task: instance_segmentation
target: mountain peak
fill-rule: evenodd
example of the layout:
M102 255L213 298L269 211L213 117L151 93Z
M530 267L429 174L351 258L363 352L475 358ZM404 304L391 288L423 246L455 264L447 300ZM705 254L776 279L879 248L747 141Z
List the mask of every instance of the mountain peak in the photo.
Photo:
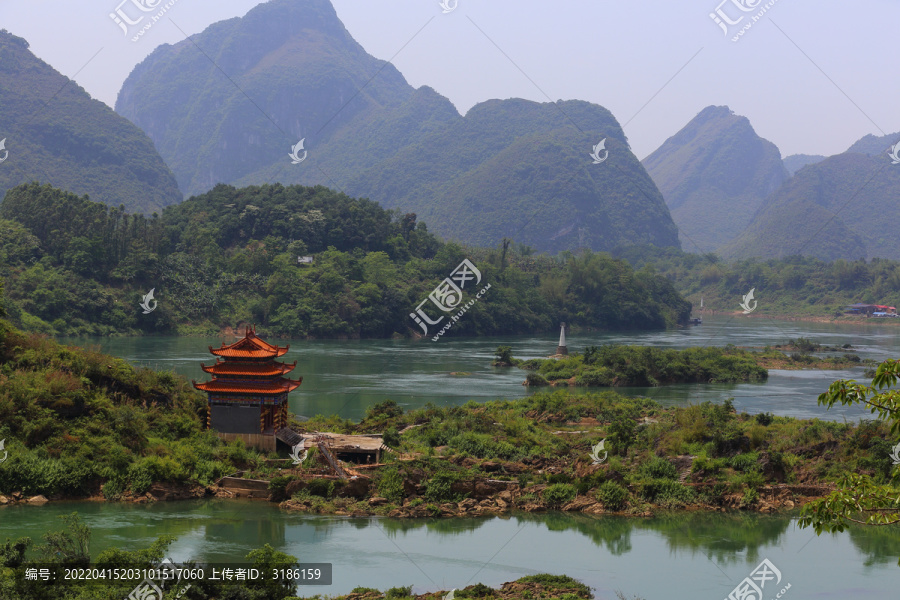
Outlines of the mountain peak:
M26 40L3 30L0 34L0 98L0 139L5 140L3 167L0 171L0 199L11 188L34 181L50 184L113 206L124 204L130 212L153 212L180 201L182 197L172 174L145 133L101 102L92 99L86 91L33 54Z
M732 240L742 231L767 196L776 190L787 177L778 148L770 142L758 136L747 118L736 114L728 106L708 106L642 162L662 193L675 221L682 233L682 242L691 251L708 252Z
M324 185L416 214L436 233L468 243L493 245L506 235L540 250L608 249L629 243L677 246L677 233L661 195L629 147L621 126L606 108L586 102L539 103L523 99L489 100L472 107L463 118L450 101L430 88L414 89L391 64L371 56L346 32L327 0L271 0L242 17L214 24L188 42L154 51L125 81L115 108L149 133L188 194L201 194L221 182L241 186L277 181L284 184ZM289 164L288 150L300 140L305 140L304 163ZM606 140L604 161L593 164L589 153L602 140Z

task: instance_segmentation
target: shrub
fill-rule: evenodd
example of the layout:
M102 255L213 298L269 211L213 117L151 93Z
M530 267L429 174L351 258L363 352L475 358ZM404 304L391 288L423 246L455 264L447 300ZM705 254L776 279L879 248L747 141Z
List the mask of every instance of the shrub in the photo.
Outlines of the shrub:
M479 583L470 587L463 591L457 591L456 595L460 598L474 598L478 599L494 597L496 596L496 591L482 583Z
M574 500L577 494L575 486L567 483L557 483L549 486L543 491L543 496L544 500L549 506L557 508L562 506Z
M558 474L552 474L548 476L546 480L549 484L566 483L571 483L573 478L569 475L564 473L560 473Z
M538 373L528 373L526 376L526 384L529 386L548 386L549 382L542 375Z
M128 488L137 495L141 495L147 492L150 488L153 482L152 476L148 467L144 462L139 462L131 465L128 470L126 477L128 484Z
M662 457L654 457L639 467L639 472L647 478L656 479L677 479L678 474L675 465L668 460Z
M747 434L750 440L751 447L758 448L765 443L767 435L767 430L765 426L756 424L747 429Z
M774 421L774 417L771 413L767 412L765 413L760 413L756 414L755 419L758 424L764 426L768 426Z
M752 488L748 488L745 492L740 502L740 507L747 507L751 506L755 504L759 501L759 495L756 489Z
M721 505L724 501L724 496L728 488L727 484L720 482L705 488L699 493L699 499L709 504L716 505Z
M394 599L407 598L411 596L412 586L407 586L405 587L400 587L390 588L385 594L385 599Z
M105 499L109 501L118 500L121 495L124 491L126 487L126 483L122 477L113 477L106 482L102 487L102 493Z
M642 497L649 502L654 502L660 505L671 507L683 506L692 502L695 500L695 495L692 489L684 486L675 481L664 479L654 479L642 482L641 491Z
M544 588L545 592L549 592L548 596L562 599L570 597L576 599L593 597L591 593L591 588L584 584L568 576L562 575L540 574L525 576L516 581L522 583L534 583L539 585ZM568 592L562 595L556 596L563 590L575 591L575 593Z
M635 441L636 420L628 417L621 417L613 420L609 428L608 433L609 446L612 451L621 456L627 455L627 450Z
M329 498L333 496L335 488L335 481L327 479L317 478L309 481L305 490L310 494L324 498Z
M368 420L385 420L402 416L403 414L403 410L394 400L387 400L376 404L367 409L365 418Z
M397 469L389 469L382 472L377 484L378 491L381 496L396 504L400 503L404 496L403 478Z
M426 484L426 489L425 496L428 501L441 503L455 500L455 495L451 492L452 485L457 479L456 474L448 471L440 471L431 477Z
M511 444L505 441L497 442L490 435L471 432L467 431L451 438L447 443L451 447L461 453L464 452L479 458L495 458L512 459L519 455L519 450Z
M759 471L760 469L758 462L759 457L757 453L753 452L754 453L739 454L731 458L730 461L731 467L738 471L743 472Z
M717 473L726 465L726 461L723 459L711 459L704 453L702 453L693 460L692 467L692 472L697 473L705 473L713 475Z
M580 478L575 482L575 486L578 493L582 495L586 494L591 490L600 486L606 481L605 476L600 470L597 473Z
M530 359L520 363L519 367L525 370L534 371L538 370L543 363L544 359Z
M602 503L605 508L614 511L618 511L625 507L629 499L629 491L614 481L606 481L599 489L596 496L598 501Z
M512 355L510 346L499 346L495 352L496 360L492 362L492 366L511 366L515 363Z
M382 436L383 442L386 446L390 447L395 449L400 447L401 441L401 437L399 431L394 427L390 427L384 431Z
M608 369L603 368L587 369L576 377L576 385L586 387L611 387L613 383L613 378Z
M698 405L692 405L676 411L676 423L683 431L685 441L689 442L698 442L703 440L707 435L708 425L702 407Z

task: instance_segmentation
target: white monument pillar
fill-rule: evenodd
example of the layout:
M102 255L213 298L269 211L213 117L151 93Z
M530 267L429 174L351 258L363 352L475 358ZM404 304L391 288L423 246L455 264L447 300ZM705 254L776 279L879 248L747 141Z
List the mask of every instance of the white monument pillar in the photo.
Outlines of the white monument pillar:
M561 328L559 342L556 352L556 354L561 355L567 355L568 353L566 343L565 332L566 326L565 322L561 322Z

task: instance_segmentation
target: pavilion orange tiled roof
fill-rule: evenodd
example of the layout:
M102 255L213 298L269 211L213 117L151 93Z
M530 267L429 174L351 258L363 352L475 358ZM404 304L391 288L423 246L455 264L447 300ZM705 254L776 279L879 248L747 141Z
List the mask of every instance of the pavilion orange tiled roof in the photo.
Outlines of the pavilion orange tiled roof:
M237 363L227 362L218 362L214 365L208 366L201 364L201 368L207 373L211 374L218 377L228 377L232 378L236 377L245 376L249 378L282 376L294 370L297 364L296 360L292 365L274 362L258 364Z
M246 330L245 337L232 344L228 345L223 344L221 348L215 349L209 346L209 351L213 354L217 356L229 358L275 358L283 356L289 350L289 346L281 347L269 343L256 336L255 331L249 327Z
M193 385L196 389L207 392L230 394L255 395L273 395L287 393L292 391L301 385L302 378L296 381L287 379L283 379L272 381L261 381L250 383L241 383L224 380L214 380L204 383L199 383L193 382Z

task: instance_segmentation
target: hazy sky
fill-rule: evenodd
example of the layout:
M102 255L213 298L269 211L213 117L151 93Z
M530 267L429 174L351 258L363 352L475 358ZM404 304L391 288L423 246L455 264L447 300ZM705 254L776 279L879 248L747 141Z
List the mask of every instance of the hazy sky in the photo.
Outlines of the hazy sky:
M458 8L444 15L437 0L333 0L337 13L356 40L374 57L392 61L413 86L429 85L451 100L463 114L477 102L493 98L523 97L534 100L581 99L604 105L619 119L637 156L642 159L708 105L727 105L750 120L758 133L778 145L782 153L835 154L868 133L879 135L900 131L900 77L897 25L900 21L900 3L896 0L860 0L850 3L833 0L726 0L638 1L584 0L458 0ZM159 44L177 42L219 20L243 15L260 0L176 0L165 16L135 43L109 18L123 0L0 0L0 26L28 40L34 53L65 75L73 78L94 97L112 106L122 82L139 62ZM739 22L725 34L709 15L718 9L724 18ZM769 3L773 4L736 43L730 39ZM159 0L126 0L125 14L139 14L130 2L155 3Z

